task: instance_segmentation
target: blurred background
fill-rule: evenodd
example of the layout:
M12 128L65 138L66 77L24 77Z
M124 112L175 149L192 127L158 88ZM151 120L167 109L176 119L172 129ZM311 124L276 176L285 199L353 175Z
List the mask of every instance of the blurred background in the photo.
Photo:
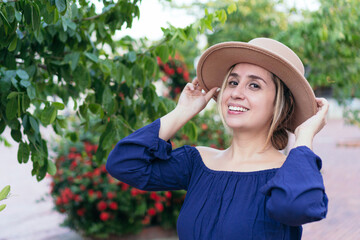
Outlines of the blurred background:
M0 239L176 239L176 220L186 193L182 191L164 192L144 192L111 178L104 167L107 155L117 141L144 125L164 115L175 107L178 96L185 84L195 77L197 60L205 48L222 41L248 41L256 37L269 37L279 40L294 50L304 62L307 77L317 96L327 98L330 103L327 126L314 138L314 150L323 160L322 172L329 201L328 217L319 222L304 225L303 239L358 239L360 232L359 174L360 170L360 57L359 0L284 1L267 0L185 1L157 0L91 1L46 0L27 1L0 1L0 151L1 155L0 180L0 232ZM187 144L209 146L220 149L228 147L229 139L217 114L215 105L212 100L206 109L184 126L173 139L173 148ZM294 140L291 135L286 152L291 148Z

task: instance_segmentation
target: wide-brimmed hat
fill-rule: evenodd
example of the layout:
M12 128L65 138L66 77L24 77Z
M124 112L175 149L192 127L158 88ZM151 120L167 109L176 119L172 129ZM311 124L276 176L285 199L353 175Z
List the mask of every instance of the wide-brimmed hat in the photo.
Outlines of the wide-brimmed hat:
M207 92L214 87L221 87L225 77L231 67L238 63L248 63L257 65L271 72L281 79L290 90L294 97L295 101L294 115L290 120L288 128L293 133L296 127L315 114L317 109L317 106L313 90L304 76L304 67L298 56L289 48L283 44L275 40L267 38L257 38L247 42L225 42L217 44L207 49L202 55L197 66L197 77L199 81L199 85ZM213 97L216 100L218 92Z

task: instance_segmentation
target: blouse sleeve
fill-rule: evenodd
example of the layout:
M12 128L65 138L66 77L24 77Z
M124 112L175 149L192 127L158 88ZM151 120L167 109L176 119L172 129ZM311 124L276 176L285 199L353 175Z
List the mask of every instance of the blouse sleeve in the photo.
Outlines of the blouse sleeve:
M325 189L322 176L320 172L322 165L321 159L316 155L306 146L301 146L291 150L286 160L281 168L277 172L274 177L267 182L260 190L264 195L269 196L266 206L266 210L271 218L284 224L292 226L298 226L306 223L320 220L326 217L327 212L328 200Z
M110 153L107 160L106 167L107 171L115 178L132 186L143 190L154 191L158 191L187 189L190 179L192 168L192 163L188 153L190 146L185 146L172 150L172 145L170 141L165 141L158 137L160 126L160 119L157 119L156 121L136 131L118 142L115 147Z

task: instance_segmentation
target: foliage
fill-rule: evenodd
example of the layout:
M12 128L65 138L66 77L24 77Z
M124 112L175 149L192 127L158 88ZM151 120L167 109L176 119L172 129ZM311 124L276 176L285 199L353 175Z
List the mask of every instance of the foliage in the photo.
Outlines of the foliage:
M169 92L168 92L163 96L168 96L172 99L176 100L182 90L185 86L188 81L189 83L189 73L186 66L184 62L182 61L181 60L179 55L175 55L175 58L169 57L169 58L168 62L164 63L162 62L160 58L158 58L158 63L160 67L160 70L165 74L161 78L167 88Z
M10 185L8 185L4 187L0 192L0 201L1 201L7 198L9 194L10 190ZM0 212L5 209L6 205L7 204L1 204L0 207Z
M207 107L207 109L198 115L193 118L194 123L196 127L194 128L196 136L196 141L192 140L183 130L178 132L175 136L172 143L174 147L182 146L186 144L196 146L207 146L218 149L223 150L229 147L231 140L231 136L227 133L218 113L216 107L216 103L212 102L212 106Z
M53 178L51 192L55 205L57 211L66 214L66 219L63 224L81 233L95 237L108 237L108 235L121 235L129 233L135 233L141 230L144 226L153 225L160 225L166 228L176 228L176 221L185 196L185 191L148 192L137 189L115 179L108 174L104 164L97 166L93 160L97 149L96 140L94 132L85 134L80 131L80 140L75 143L68 140L62 140L57 146L55 150L58 154L56 158L56 166L59 169Z
M257 0L253 1L237 0L228 0L226 1L210 1L201 6L204 8L210 8L215 10L222 9L231 9L231 11L236 11L236 14L229 15L226 22L226 25L223 26L215 24L213 32L207 32L208 45L213 45L220 42L229 41L240 41L247 42L254 38L263 37L275 38L280 33L287 31L289 12L279 10L279 2L274 0Z
M360 17L357 13L360 8L360 2L356 0L343 1L341 0L332 1L326 0L321 0L319 10L310 12L306 10L303 14L305 20L294 22L289 31L288 42L290 46L296 50L305 64L308 78L315 90L320 87L332 87L334 96L342 103L346 104L345 99L360 98L360 60L359 56L360 52L360 29L359 27Z
M97 13L94 4L86 1L46 0L12 0L0 2L0 135L6 127L10 127L12 138L19 143L18 156L19 163L26 163L31 159L33 166L32 175L36 175L38 182L48 173L52 174L56 173L56 167L49 158L47 143L43 138L40 130L42 126L51 126L57 134L75 140L79 137L76 132L65 135L64 131L67 127L67 121L62 112L66 106L73 104L73 109L82 120L82 126L86 131L89 127L89 115L95 114L100 121L97 126L101 129L98 149L94 159L99 166L109 153L115 141L122 138L141 126L163 115L172 109L174 103L157 95L153 82L159 78L159 68L156 57L166 62L169 55L174 55L176 49L189 41L195 40L197 36L217 22L225 23L227 13L223 10L207 12L203 18L184 28L176 28L171 25L167 28L162 28L164 35L162 40L152 44L144 39L137 41L129 37L124 37L119 40L113 40L114 34L125 27L131 28L133 19L140 16L139 7L140 1L136 0L103 1L104 6L101 13Z

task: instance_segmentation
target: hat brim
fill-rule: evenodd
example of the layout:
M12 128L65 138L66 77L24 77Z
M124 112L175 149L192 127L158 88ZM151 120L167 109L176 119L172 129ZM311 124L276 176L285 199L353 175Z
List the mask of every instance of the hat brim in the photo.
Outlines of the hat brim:
M271 72L280 78L290 90L294 96L295 104L294 114L288 126L290 131L293 133L297 126L298 126L316 113L317 107L314 92L306 79L300 71L295 68L289 61L263 48L243 42L226 42L224 43L217 44L209 48L204 52L199 61L197 67L197 77L199 81L199 85L207 92L214 87L221 87L224 79L231 66L240 63L248 63L257 65ZM217 98L217 92L214 96L215 101Z

